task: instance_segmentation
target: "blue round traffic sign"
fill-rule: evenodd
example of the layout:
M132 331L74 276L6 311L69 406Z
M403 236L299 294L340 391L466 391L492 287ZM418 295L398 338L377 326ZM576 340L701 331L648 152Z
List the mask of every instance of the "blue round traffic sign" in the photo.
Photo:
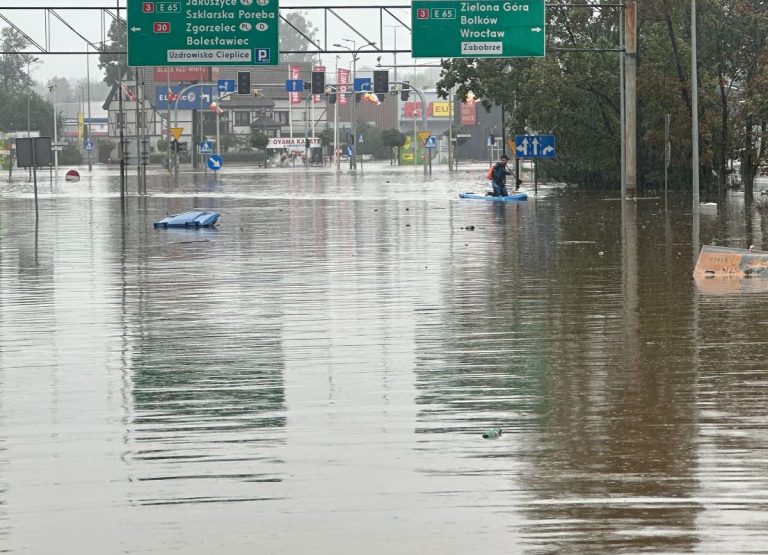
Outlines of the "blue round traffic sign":
M218 154L214 154L209 157L207 162L208 166L212 171L216 171L220 170L223 165L223 161L222 157Z

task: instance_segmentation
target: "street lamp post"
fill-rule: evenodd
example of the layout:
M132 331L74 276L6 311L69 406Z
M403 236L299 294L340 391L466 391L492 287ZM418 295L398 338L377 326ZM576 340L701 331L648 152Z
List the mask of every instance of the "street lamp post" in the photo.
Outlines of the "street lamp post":
M57 125L58 115L56 109L56 84L52 82L49 86L49 90L52 94L53 109L54 139L54 143L58 148L58 138ZM54 160L55 174L57 180L58 178L58 150L54 150Z
M28 89L27 100L27 138L31 138L31 111L30 107L32 90L31 91L31 85ZM35 57L27 60L27 72L28 80L31 81L30 65L39 61L39 58Z
M356 116L357 92L354 85L356 77L356 63L360 50L368 46L375 46L375 42L369 42L358 48L356 46L356 41L349 39L342 39L343 41L352 43L352 48L337 43L332 46L343 48L350 51L353 55L352 60L353 65L352 70L353 97L352 112L352 120L351 124L352 134L352 144L353 148L351 160L351 167L356 169L357 165L357 153Z

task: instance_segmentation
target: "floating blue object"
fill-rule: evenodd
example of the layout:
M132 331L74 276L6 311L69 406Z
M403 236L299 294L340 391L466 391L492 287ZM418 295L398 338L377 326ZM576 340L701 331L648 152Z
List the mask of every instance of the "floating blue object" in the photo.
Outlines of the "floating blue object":
M183 227L211 227L215 225L221 214L215 212L199 211L190 211L185 213L168 216L159 222L154 223L154 228Z
M524 201L528 199L528 194L524 192L521 192L506 196L489 196L473 193L459 193L459 198L480 200L497 201L505 202L506 201Z

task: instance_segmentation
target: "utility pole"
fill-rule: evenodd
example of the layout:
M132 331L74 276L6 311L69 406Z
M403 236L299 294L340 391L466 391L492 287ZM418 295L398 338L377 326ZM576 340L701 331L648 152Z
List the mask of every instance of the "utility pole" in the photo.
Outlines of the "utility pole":
M697 50L697 23L696 0L691 0L691 7L691 72L692 102L692 180L693 206L694 214L696 214L699 206L699 176L700 172L699 163L699 126L698 103Z
M340 171L339 135L339 113L340 101L338 80L338 63L340 56L336 55L335 73L336 77L336 84L335 88L336 98L336 102L334 106L334 154L336 165L336 172Z
M637 185L637 82L636 78L637 62L637 0L627 0L625 14L625 74L626 96L626 125L625 129L626 137L626 193L628 198L636 199Z

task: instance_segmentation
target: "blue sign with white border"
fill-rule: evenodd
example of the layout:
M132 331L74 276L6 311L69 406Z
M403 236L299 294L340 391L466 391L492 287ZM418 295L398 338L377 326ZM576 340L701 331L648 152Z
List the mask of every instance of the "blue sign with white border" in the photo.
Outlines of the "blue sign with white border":
M209 105L214 98L213 86L207 85L200 85L193 88L182 95L178 100L178 108L182 110L203 109L207 109ZM175 99L169 102L167 86L156 86L155 97L155 108L158 110L167 110L170 103L170 108L174 108L177 105ZM175 85L171 87L172 92L176 95L186 86L182 85Z
M90 140L86 140L83 145L83 148L86 150L93 150L94 148L93 144Z
M372 85L372 78L354 78L354 92L369 92L373 90Z
M232 93L236 91L236 80L231 80L219 79L217 82L217 91L221 93Z
M295 93L304 91L304 84L303 80L299 79L290 79L285 81L285 90L288 92L293 92Z
M555 136L551 135L523 135L515 137L516 151L516 156L522 158L554 158L556 154L556 145Z
M223 165L223 161L222 157L218 154L213 154L208 158L207 165L212 171L216 171L220 170Z
M209 141L205 140L207 141L202 141L199 145L199 152L202 154L209 154L213 152L213 144Z
M346 151L347 149L347 155L351 157L353 153L353 150L351 145L348 145Z
M437 148L437 137L433 135L431 135L426 139L425 143L425 147L428 148Z

